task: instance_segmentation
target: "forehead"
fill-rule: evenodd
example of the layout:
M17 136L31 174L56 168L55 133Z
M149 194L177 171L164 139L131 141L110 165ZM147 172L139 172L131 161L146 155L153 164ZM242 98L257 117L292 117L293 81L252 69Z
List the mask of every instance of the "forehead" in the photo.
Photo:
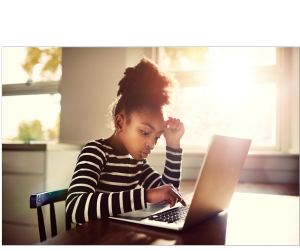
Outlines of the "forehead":
M146 123L151 125L157 130L163 130L165 123L163 115L161 112L147 110L143 112L132 112L131 115L131 123L134 123L135 125L140 124Z

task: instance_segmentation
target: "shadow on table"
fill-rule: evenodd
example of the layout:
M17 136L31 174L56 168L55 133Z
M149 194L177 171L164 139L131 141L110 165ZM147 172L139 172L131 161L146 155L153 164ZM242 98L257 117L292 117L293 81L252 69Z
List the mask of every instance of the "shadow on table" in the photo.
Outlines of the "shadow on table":
M132 223L126 223L126 232L125 234L121 228L120 223L125 224L122 222L110 222L111 227L115 226L123 235L118 237L116 241L110 240L105 244L138 245L225 245L226 234L227 218L227 212L225 211L191 228L184 231L177 231L162 229L154 227L139 225ZM115 235L114 237L119 236Z

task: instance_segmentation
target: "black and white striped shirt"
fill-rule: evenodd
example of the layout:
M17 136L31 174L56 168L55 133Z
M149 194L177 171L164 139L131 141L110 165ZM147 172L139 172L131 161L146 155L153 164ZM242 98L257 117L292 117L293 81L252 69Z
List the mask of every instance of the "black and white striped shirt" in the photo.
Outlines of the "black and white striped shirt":
M106 140L102 139L92 141L85 145L78 157L77 162L69 188L66 203L66 216L74 223L83 223L91 220L105 218L118 214L146 208L147 207L145 190L148 189L158 187L171 182L178 189L180 185L181 171L182 149L174 149L166 146L166 159L164 171L162 176L150 167L145 159L139 160L135 160L129 155L125 155L112 148Z

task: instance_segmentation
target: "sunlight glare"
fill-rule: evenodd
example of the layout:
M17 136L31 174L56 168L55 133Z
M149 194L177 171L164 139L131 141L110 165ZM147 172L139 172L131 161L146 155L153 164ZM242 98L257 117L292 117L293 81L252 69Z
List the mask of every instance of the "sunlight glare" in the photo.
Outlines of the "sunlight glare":
M177 97L177 102L170 116L178 117L184 122L185 126L186 132L182 140L186 145L199 145L206 147L210 139L213 134L219 134L252 139L252 146L274 146L276 142L276 83L271 83L257 84L253 83L246 69L239 65L239 62L233 60L214 70L214 75L212 84L199 86L182 87Z
M32 95L8 96L2 97L2 140L6 141L16 136L17 134L18 126L22 120L28 122L38 118L41 122L44 130L51 129L55 126L55 124L58 116L61 110L60 99L61 101L61 94L58 93L53 95L48 94Z

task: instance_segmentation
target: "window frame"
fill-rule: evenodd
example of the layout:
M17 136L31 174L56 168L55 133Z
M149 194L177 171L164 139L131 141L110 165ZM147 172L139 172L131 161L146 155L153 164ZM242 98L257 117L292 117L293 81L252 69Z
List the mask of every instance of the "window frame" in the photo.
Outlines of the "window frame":
M292 57L292 47L276 47L276 65L267 66L249 67L245 68L246 72L256 77L252 80L257 84L270 83L276 83L276 142L275 146L251 146L249 151L263 153L268 153L272 152L277 153L288 153L291 138L291 133L289 132L289 128L291 121L289 112L286 112L290 105L288 97L288 92L289 94L291 86L290 75ZM213 70L209 69L193 71L173 71L173 72L181 87L194 86L201 86L208 85L212 80ZM158 65L162 65L163 47L153 48L153 59ZM207 148L196 146L184 145L185 152L205 152Z
M61 88L61 80L62 76L61 75L60 80L56 81L41 81L17 83L3 84L2 85L2 97L9 96L18 96L31 95L48 94L52 95L53 94L61 93L60 86ZM8 144L13 144L16 142L8 142L10 143L5 143ZM41 143L49 143L48 141L44 141Z
M2 87L2 96L11 96L24 95L45 94L51 94L60 93L60 81L49 81L45 82L36 82L28 84L24 83L14 84L3 84Z

